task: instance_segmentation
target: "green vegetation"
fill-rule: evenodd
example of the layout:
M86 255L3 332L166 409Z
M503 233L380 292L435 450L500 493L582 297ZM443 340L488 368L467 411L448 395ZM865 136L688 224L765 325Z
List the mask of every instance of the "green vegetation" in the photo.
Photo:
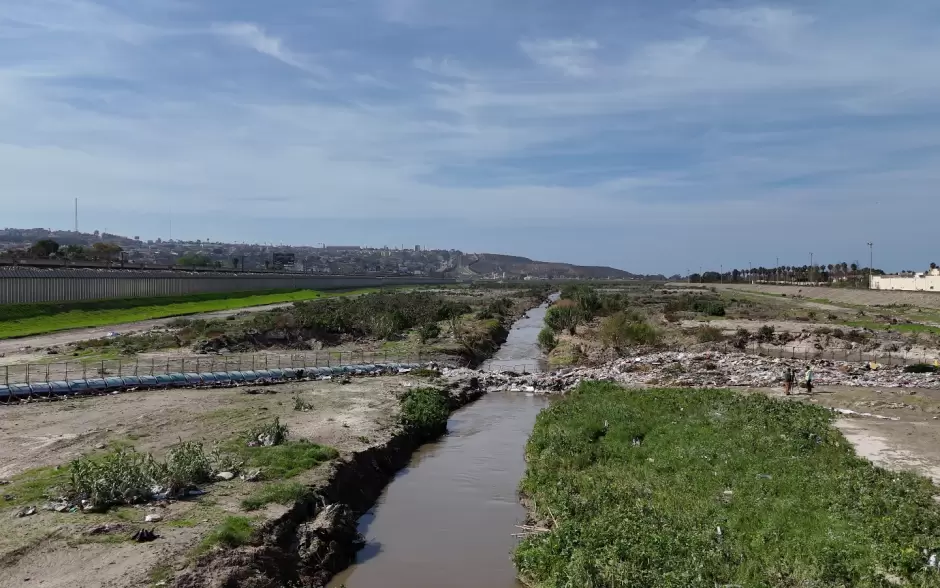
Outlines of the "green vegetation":
M243 442L235 443L226 446L226 450L236 454L244 461L244 468L255 468L260 469L264 478L268 480L289 479L315 467L321 463L338 457L338 452L333 448L317 444L304 440L297 440L270 447L259 446L253 447L246 447Z
M446 432L447 422L450 412L449 400L445 392L432 388L419 388L411 390L403 397L400 416L400 421L403 427L423 440L433 439Z
M634 313L626 312L618 312L603 320L600 330L600 338L606 347L613 348L620 351L631 345L652 345L657 343L659 339L659 334L657 330Z
M692 587L886 587L895 584L887 575L900 579L899 585L938 586L938 570L926 568L931 554L937 553L940 530L940 508L933 499L936 489L924 477L881 470L855 455L851 447L831 425L832 414L821 407L769 399L761 395L743 396L724 390L625 390L609 383L587 383L540 414L526 450L528 466L521 488L550 532L532 534L519 545L513 558L525 583L536 588L573 586Z
M291 505L299 501L309 498L312 494L312 490L308 487L302 484L294 482L277 482L267 484L247 498L241 502L242 508L248 511L254 511L262 508L269 504L274 504Z
M902 323L896 324L880 323L873 321L853 320L855 321L844 321L842 324L853 327L874 330L888 330L903 333L927 333L940 335L940 328L927 325L912 323Z
M436 323L427 323L418 329L418 333L420 341L423 344L439 337L441 333L440 326Z
M696 329L695 334L697 341L701 343L714 342L724 341L724 336L721 329L716 328L709 325L702 325Z
M671 300L666 304L664 312L668 313L685 312L694 312L704 314L708 316L720 317L725 316L726 312L725 306L719 298L683 294Z
M192 442L182 442L168 450L165 461L158 461L150 454L142 454L123 446L103 455L87 456L71 461L69 493L76 499L87 499L96 509L106 509L114 505L139 503L153 497L155 487L163 488L173 496L194 485L208 482L216 468L200 443Z
M251 307L270 304L301 301L330 296L321 292L309 290L260 293L218 293L171 297L121 299L59 304L25 304L0 306L0 338L20 337L69 329L104 326L146 320ZM350 292L329 294L334 296L367 292L373 290L360 290Z
M545 323L552 331L557 332L568 331L571 335L575 334L577 326L583 321L583 315L574 302L563 300L550 307L547 311L544 319Z
M571 367L578 364L582 361L583 356L579 346L569 341L560 341L556 347L548 354L548 364L553 368Z
M543 351L550 352L558 345L558 340L554 332L551 327L545 326L539 333L537 339L538 344Z
M69 472L67 468L41 467L25 471L11 478L8 484L2 487L0 494L0 507L32 505L53 498L57 498L69 486Z
M204 538L196 549L194 555L199 556L217 548L234 548L251 542L255 532L253 521L247 517L235 516L229 516Z

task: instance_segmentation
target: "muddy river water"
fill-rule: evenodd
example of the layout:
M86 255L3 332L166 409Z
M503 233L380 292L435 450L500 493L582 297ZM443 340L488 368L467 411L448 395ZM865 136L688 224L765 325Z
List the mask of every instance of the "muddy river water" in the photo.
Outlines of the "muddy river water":
M518 393L490 393L451 416L446 437L421 449L389 485L373 509L360 519L359 528L367 543L357 557L356 564L332 580L331 588L501 588L519 588L510 555L516 541L511 535L526 516L517 496L518 483L524 472L524 447L539 411L547 405L546 399ZM543 324L546 305L533 310L514 325L505 344L482 369L506 369L536 371L545 367L535 339Z

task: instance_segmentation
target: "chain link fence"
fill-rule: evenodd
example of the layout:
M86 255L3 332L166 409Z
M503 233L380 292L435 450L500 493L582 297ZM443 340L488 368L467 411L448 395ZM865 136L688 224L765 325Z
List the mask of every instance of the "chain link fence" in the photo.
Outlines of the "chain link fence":
M418 352L412 353L391 353L379 351L322 351L318 352L283 354L247 354L195 357L128 358L90 361L73 360L0 366L0 384L8 386L12 384L33 384L93 378L114 377L150 376L177 373L198 373L297 368L307 368L396 363L423 363L433 361L454 365L456 357Z

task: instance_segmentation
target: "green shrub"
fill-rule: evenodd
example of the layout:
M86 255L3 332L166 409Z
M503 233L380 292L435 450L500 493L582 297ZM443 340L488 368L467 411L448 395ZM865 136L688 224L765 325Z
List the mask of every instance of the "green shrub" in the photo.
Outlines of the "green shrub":
M155 488L160 488L174 497L191 486L211 481L214 471L236 471L238 463L234 457L217 451L207 456L201 443L195 442L182 442L168 450L165 462L156 461L151 454L143 454L123 447L104 455L83 457L72 461L70 465L70 496L76 500L88 500L96 509L105 509L113 505L132 504L148 500L152 497Z
M546 326L539 333L537 339L538 344L543 351L550 352L558 345L558 341L554 331L550 327Z
M423 439L434 438L446 432L447 422L450 413L449 400L445 392L432 388L417 388L410 391L403 397L400 416L400 422L404 428Z
M619 312L603 320L600 331L600 338L606 347L621 350L630 345L652 345L658 343L659 335L655 328L644 321L639 320L625 312Z
M437 323L427 323L418 328L418 335L421 343L425 343L439 337L441 332L440 328Z
M577 326L581 323L582 316L577 307L572 305L554 305L546 311L545 324L551 329L556 332L567 330L570 334L575 335Z
M772 341L775 333L774 327L769 325L762 325L758 330L757 336L759 341L764 342L768 342Z
M293 411L307 412L313 410L314 407L312 403L306 401L299 396L295 396L294 400L294 404Z
M701 325L696 331L696 338L700 343L717 342L724 340L723 332L719 329L708 325Z

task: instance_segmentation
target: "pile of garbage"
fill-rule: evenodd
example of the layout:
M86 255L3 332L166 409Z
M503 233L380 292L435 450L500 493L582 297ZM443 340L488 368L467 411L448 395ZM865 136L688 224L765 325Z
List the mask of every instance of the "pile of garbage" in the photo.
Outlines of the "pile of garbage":
M453 381L477 378L480 386L492 391L517 391L541 394L562 393L575 387L582 381L607 380L630 386L663 386L721 388L733 386L762 387L782 386L784 369L789 364L801 377L807 366L812 366L814 386L834 385L889 388L940 388L940 373L906 373L902 367L885 366L871 363L852 363L819 359L798 361L758 356L741 353L711 352L692 353L684 352L660 352L615 360L597 367L568 368L547 373L519 374L508 372L481 372L464 368L443 370L443 376Z

